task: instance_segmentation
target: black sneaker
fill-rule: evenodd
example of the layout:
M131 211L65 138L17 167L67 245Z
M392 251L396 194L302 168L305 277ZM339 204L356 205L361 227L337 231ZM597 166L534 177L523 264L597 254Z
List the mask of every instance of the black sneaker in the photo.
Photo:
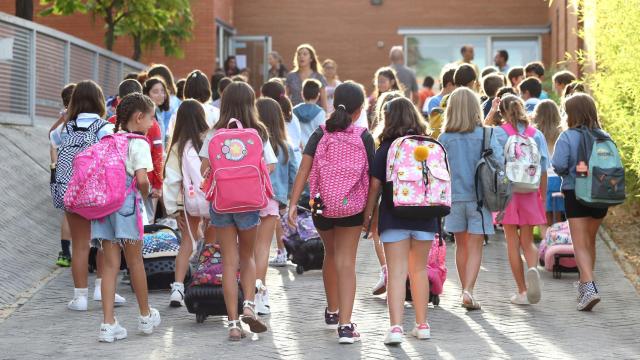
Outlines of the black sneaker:
M355 342L360 341L360 335L354 323L349 324L351 325L339 326L338 329L338 336L340 344L352 344Z
M336 329L339 323L339 314L337 313L330 313L328 312L328 308L325 308L325 322L328 328L332 329Z

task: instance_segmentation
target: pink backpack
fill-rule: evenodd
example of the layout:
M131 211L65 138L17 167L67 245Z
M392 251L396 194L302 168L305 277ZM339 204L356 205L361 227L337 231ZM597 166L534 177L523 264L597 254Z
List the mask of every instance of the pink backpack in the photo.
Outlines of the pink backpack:
M184 148L181 162L182 166L182 175L184 207L188 214L192 216L209 218L209 201L207 201L205 194L200 188L203 178L200 171L201 163L200 158L190 142Z
M419 219L445 216L450 213L451 203L451 180L446 151L440 143L427 136L410 135L398 138L393 142L388 151L385 187L392 187L393 201L392 213L397 217Z
M320 125L324 134L317 146L310 175L310 191L313 196L319 194L324 206L322 216L330 218L348 217L363 212L367 200L369 184L369 166L365 147L361 137L366 128L351 126L343 131L328 132L324 125Z
M254 211L264 209L273 195L273 191L267 167L263 158L263 143L257 131L250 128L244 129L240 121L236 119L231 119L228 126L235 123L237 128L220 129L216 131L209 144L208 152L210 163L210 172L205 187L206 199L210 201L214 211L218 213L234 213Z
M130 133L118 133L104 136L100 141L78 154L73 161L73 173L64 197L65 209L82 217L89 220L101 219L115 212L121 208L128 194L135 188L135 177L128 189L126 185L127 178L126 164L130 139L142 139L146 141L146 136Z

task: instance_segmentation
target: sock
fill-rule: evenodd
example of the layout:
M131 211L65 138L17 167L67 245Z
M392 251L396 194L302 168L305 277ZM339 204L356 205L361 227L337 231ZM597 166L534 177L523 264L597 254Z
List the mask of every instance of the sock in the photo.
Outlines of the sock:
M63 254L70 257L71 256L70 249L70 240L67 240L61 239L61 249L63 253Z
M351 327L351 326L350 322L349 324L339 324L339 327Z
M335 315L339 314L339 311L334 311L336 312L329 311L327 308L327 313L330 314Z
M80 297L81 296L88 297L88 288L74 288L74 298Z
M181 282L174 282L173 285L182 287L183 288L184 288L184 284Z
M95 287L98 288L101 286L101 280L103 279L99 278L96 278L95 281Z

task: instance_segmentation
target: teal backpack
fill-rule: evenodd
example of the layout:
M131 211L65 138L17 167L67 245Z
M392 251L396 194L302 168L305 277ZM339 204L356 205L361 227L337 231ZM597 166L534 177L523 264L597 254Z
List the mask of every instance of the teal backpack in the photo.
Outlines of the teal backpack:
M586 206L596 208L605 208L623 203L625 199L625 171L617 148L610 136L600 129L592 129L580 128L575 130L579 131L582 135L577 158L575 191L577 200Z

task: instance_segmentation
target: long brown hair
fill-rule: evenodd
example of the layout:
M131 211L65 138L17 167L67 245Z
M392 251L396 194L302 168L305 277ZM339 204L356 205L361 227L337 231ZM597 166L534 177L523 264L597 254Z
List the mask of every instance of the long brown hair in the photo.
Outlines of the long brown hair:
M391 87L390 91L404 91L401 83L399 82L396 71L390 67L380 67L375 73L373 81L374 86L375 90L374 89L373 97L377 99L380 94L378 87L378 79L381 75L386 78L391 82L393 82L392 89Z
M295 72L299 71L299 66L297 57L299 52L304 49L308 50L310 54L311 59L310 63L310 67L314 72L322 74L319 64L319 60L317 56L316 52L312 45L304 43L298 46L295 53L294 52L294 57L293 61L294 67L292 71Z
M76 119L80 113L93 113L98 114L101 118L105 116L106 112L105 98L101 88L98 84L91 80L85 80L76 84L71 97L65 122Z
M163 111L168 111L170 108L170 96L169 91L165 82L161 77L155 76L157 77L151 77L147 79L144 83L143 88L143 94L149 96L151 89L158 83L162 84L164 90L165 96L165 100L158 108Z
M510 123L516 130L519 123L526 125L530 124L529 123L529 119L526 114L523 101L515 95L506 95L501 98L500 107L500 111L503 117L505 123Z
M371 122L370 127L374 135L379 137L382 133L385 123L385 105L390 101L396 98L405 96L402 92L398 91L388 91L388 92L381 94L378 98L375 105L375 112Z
M583 126L590 129L601 128L598 116L596 105L594 100L590 95L583 93L575 93L568 97L565 102L565 110L567 117L567 126L570 128L574 128Z
M280 151L283 151L287 163L289 160L289 153L287 143L287 136L283 113L278 102L268 97L261 97L256 102L256 107L261 120L265 125L269 133L269 141L277 157Z
M203 107L196 99L185 99L177 110L175 126L172 137L172 141L168 153L176 146L180 164L181 164L182 155L187 144L190 140L194 149L199 152L203 144L203 136L209 129L206 119L206 115Z
M379 136L379 141L392 140L409 134L420 135L429 135L430 131L428 125L424 120L422 116L413 103L405 97L398 97L387 102L385 106L384 125L382 132Z
M539 102L536 106L532 117L534 123L544 136L547 143L548 149L550 154L553 153L555 143L561 131L561 118L559 109L556 103L548 98Z
M260 91L261 91L262 96L271 98L279 103L286 122L291 122L293 117L292 106L290 99L288 98L286 94L284 85L280 81L274 80L270 80L263 84Z
M233 82L225 88L221 98L220 115L219 121L215 124L214 129L220 129L227 128L231 119L234 118L240 121L245 128L252 128L256 130L263 141L268 141L268 131L264 124L260 121L255 104L255 94L253 90L247 83L241 82Z

